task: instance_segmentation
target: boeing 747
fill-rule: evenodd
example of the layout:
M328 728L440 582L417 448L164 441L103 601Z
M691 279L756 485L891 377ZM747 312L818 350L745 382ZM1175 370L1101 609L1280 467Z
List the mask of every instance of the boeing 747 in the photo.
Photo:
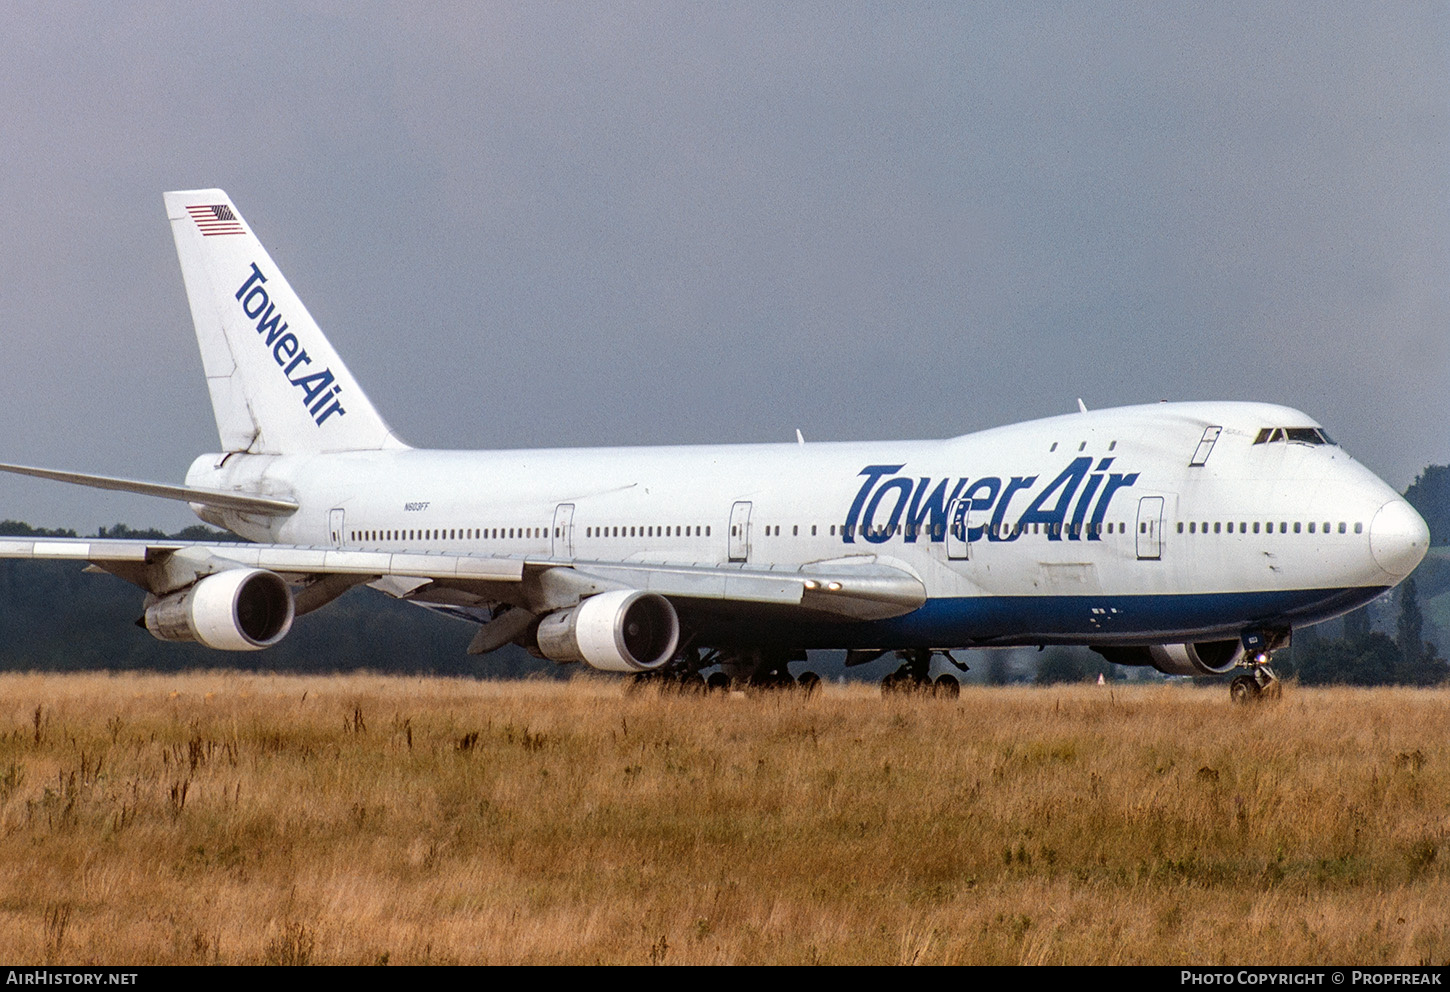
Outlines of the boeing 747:
M1320 424L1298 410L1257 402L1184 402L1078 412L942 440L631 448L465 451L412 449L384 421L225 192L213 189L164 194L220 438L219 451L197 457L180 486L5 464L3 471L184 501L203 519L253 543L0 538L0 557L82 561L144 589L144 625L156 638L236 651L264 649L283 640L296 619L360 585L478 624L468 651L482 654L512 643L559 663L693 680L782 683L807 649L846 649L851 663L897 653L906 681L928 682L934 657L959 648L1085 644L1112 662L1185 675L1231 674L1233 695L1251 698L1272 683L1271 656L1296 630L1367 604L1410 574L1429 548L1427 524L1403 498L1333 442Z

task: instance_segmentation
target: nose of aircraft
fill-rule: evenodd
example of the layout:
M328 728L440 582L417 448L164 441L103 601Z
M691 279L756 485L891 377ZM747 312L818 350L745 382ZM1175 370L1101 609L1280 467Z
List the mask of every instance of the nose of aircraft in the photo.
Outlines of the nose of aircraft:
M1409 575L1419 564L1428 550L1430 537L1428 527L1423 519L1409 503L1402 499L1395 499L1384 504L1375 515L1370 526L1370 549L1378 565L1386 572L1398 579Z

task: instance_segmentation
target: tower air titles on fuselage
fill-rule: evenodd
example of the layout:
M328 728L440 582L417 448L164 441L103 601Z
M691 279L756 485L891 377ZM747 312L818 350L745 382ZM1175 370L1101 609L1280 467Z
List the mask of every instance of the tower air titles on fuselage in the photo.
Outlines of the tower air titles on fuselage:
M1028 501L1023 512L1005 528L1014 498L1031 496L1039 476L1009 476L1005 484L999 476L940 478L897 475L906 465L867 465L859 474L865 478L848 512L842 535L843 543L854 543L857 536L870 543L884 543L901 529L905 542L912 543L923 537L932 542L946 541L948 527L959 523L948 519L954 505L977 521L991 510L990 521L967 527L965 540L1012 541L1037 524L1050 540L1100 540L1105 517L1115 493L1136 483L1140 473L1109 473L1114 457L1101 458L1094 469L1092 457L1077 457Z

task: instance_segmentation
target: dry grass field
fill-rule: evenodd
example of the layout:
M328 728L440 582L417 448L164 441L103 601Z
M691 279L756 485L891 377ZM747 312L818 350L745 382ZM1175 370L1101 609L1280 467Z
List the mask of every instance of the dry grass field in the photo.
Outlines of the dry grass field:
M965 689L959 701L882 697L871 687L828 687L809 699L792 694L673 697L626 693L620 681L498 683L374 676L291 677L209 672L184 675L0 675L0 960L12 963L1283 963L1447 963L1450 949L1450 692L1289 689L1279 703L1234 707L1222 686Z

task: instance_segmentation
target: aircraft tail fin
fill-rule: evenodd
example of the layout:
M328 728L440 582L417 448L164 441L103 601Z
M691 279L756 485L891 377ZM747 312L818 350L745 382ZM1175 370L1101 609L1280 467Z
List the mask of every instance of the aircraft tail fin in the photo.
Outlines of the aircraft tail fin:
M225 192L213 189L164 193L223 450L259 454L298 454L408 447L387 426Z

